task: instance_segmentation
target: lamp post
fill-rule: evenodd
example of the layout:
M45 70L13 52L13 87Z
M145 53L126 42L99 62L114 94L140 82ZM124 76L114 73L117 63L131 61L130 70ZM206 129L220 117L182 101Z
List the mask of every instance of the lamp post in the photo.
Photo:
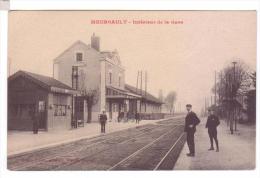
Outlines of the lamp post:
M214 95L215 93L214 100L214 104L216 108L217 103L216 99L217 100L216 94L217 96L217 85L216 87L217 83L216 85L216 79L217 71L215 71L215 82Z

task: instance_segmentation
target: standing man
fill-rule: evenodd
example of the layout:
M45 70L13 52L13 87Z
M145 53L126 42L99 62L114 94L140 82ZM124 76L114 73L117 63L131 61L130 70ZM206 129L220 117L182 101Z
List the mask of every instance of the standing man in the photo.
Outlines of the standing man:
M187 115L185 119L185 126L184 130L187 134L187 142L189 149L190 153L187 154L187 156L195 157L195 150L194 135L196 131L196 124L197 126L200 122L199 118L197 116L193 111L192 113L192 105L187 103L186 108L188 112Z
M220 123L219 118L215 115L213 110L212 109L208 109L209 116L208 117L206 124L206 128L208 128L208 132L210 140L211 147L207 150L211 151L209 150L214 150L213 142L213 138L215 140L216 148L216 152L219 152L219 148L217 136L217 127Z
M33 109L32 112L33 126L33 134L38 134L39 126L39 118L40 116L38 112L37 113L37 109Z
M140 115L137 111L135 115L136 124L139 124L140 119Z
M106 113L104 110L103 112L100 116L101 132L101 133L105 133L105 127L107 119Z

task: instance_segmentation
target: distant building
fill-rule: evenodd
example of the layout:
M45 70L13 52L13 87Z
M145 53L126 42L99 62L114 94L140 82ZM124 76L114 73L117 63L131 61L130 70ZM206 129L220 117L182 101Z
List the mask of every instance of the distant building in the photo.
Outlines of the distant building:
M14 74L8 78L8 129L13 130L32 130L33 123L33 119L38 118L39 120L39 129L47 131L47 130L58 129L71 129L72 103L72 99L73 95L77 92L70 87L50 77L40 75L28 72L23 71L19 71Z
M162 101L151 94L145 91L132 86L127 84L125 84L125 89L130 92L140 96L140 98L138 100L138 104L137 111L141 113L149 113L147 114L156 113L161 113L161 107L163 103Z
M100 51L100 38L94 34L91 37L91 44L87 45L81 41L77 41L57 57L54 59L53 68L53 77L78 91L87 90L98 90L98 100L92 108L92 121L98 121L98 114L103 110L107 111L110 119L117 119L119 115L123 117L133 117L135 112L148 112L153 113L160 112L160 101L151 95L147 93L146 98L131 87L125 84L125 70L121 63L120 57L117 50L111 51ZM82 99L82 95L75 96L75 118L87 121L87 102ZM141 102L141 111L138 106ZM148 103L144 106L144 101Z

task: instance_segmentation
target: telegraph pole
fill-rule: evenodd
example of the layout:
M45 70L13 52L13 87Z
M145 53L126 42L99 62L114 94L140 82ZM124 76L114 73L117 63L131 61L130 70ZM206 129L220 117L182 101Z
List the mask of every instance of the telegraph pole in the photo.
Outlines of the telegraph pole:
M216 94L217 92L216 89L217 91L216 86L217 88L216 83L216 76L217 72L215 70L215 94L214 98L215 96L214 100L215 108L216 106Z
M136 89L136 93L138 93L139 80L139 71L138 69L137 78Z
M145 71L145 113L146 111L146 106L147 108L146 103L147 89L147 71Z
M147 71L145 71L145 97L147 94Z
M233 133L233 126L234 112L231 113L231 109L233 109L233 102L232 104L233 100L232 88L231 79L231 74L229 74L229 83L228 81L229 87L229 108L228 106L229 111L229 115L230 129L232 135Z
M228 75L229 74L225 73L225 94L224 92L225 96L225 98L224 96L226 103L225 101L226 105L225 110L225 114L227 126L228 128L229 120L229 114L228 116L229 109L228 108L229 104L228 101L229 103L228 98L228 89L229 91L228 86Z
M205 115L206 117L207 107L207 98L205 96Z
M140 87L141 97L142 95L142 89L143 85L142 87L143 80L142 71L139 72L141 72L140 76L141 75Z
M140 72L141 81L140 79L140 92L141 96L140 103L140 114L142 110L142 79L143 81L142 73L142 69Z
M137 75L136 88L136 93L138 94L139 80L139 71L138 69ZM136 112L138 112L138 101L136 101ZM141 100L140 101L141 103ZM139 110L139 112L140 112L140 111Z
M234 104L233 109L233 118L235 122L235 131L237 131L237 124L236 109L235 101L236 99L236 94L234 90L235 90L236 84L236 76L235 65L238 63L234 61L233 63L232 61L234 68L234 69L233 73L234 71L233 76L234 74L233 79L234 79L233 84L233 90L232 94L233 98L233 106Z
M222 70L220 73L220 81L219 92L218 99L219 99L220 113L221 117L223 117L223 103L222 102L223 94L222 81L223 83L222 78Z

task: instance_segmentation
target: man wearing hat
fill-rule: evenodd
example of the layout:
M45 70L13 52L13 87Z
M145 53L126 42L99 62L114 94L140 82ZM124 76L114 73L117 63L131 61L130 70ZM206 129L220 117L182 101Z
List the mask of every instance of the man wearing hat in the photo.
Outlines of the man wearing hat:
M103 114L100 114L99 118L101 126L101 133L105 133L105 127L107 119L106 111L105 110L101 113Z
M217 136L217 127L220 123L219 118L215 115L213 110L212 109L208 109L209 116L208 116L206 124L206 128L208 128L208 132L210 140L211 147L207 150L214 150L213 142L213 138L215 140L216 148L216 152L219 152L219 148Z
M185 125L184 130L187 134L187 142L189 149L190 153L187 154L187 156L191 156L191 157L195 156L195 150L194 135L196 131L196 124L197 126L200 122L199 118L197 116L193 111L192 113L192 105L187 103L186 108L188 112L188 113L185 119Z

